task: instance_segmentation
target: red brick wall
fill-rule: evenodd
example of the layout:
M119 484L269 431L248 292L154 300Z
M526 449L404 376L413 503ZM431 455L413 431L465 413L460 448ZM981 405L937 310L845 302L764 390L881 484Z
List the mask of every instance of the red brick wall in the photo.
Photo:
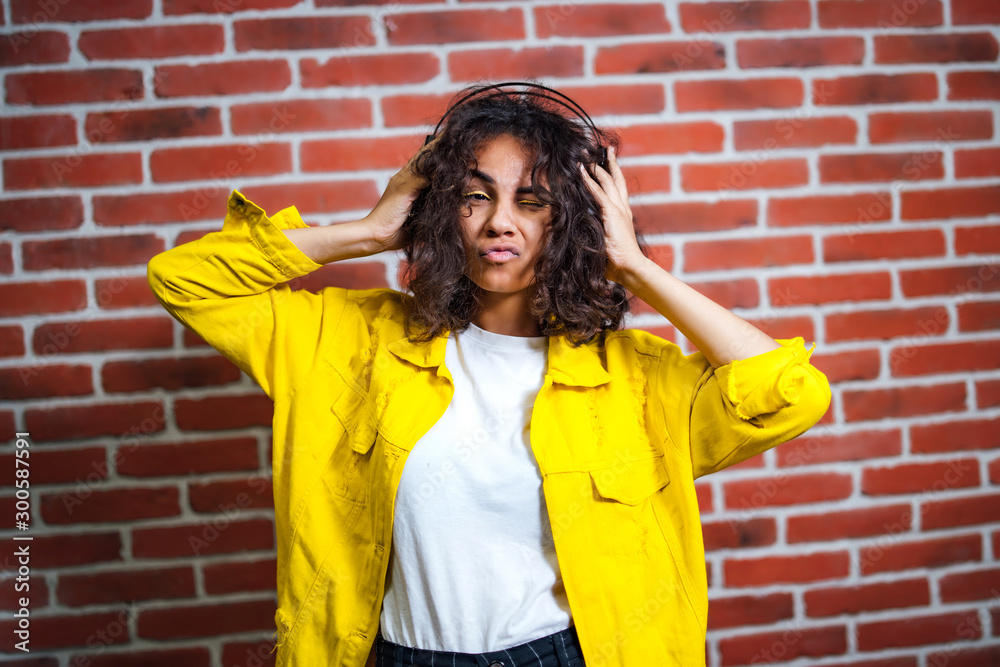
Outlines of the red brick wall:
M22 665L256 665L267 652L273 627L274 554L268 469L270 404L255 385L160 310L145 285L145 263L153 254L219 227L227 193L237 187L271 212L294 203L310 223L337 222L367 213L396 166L416 147L451 91L480 77L537 77L574 95L600 122L619 129L637 216L663 266L778 337L797 335L819 342L814 359L833 381L834 405L822 424L801 439L701 483L712 602L708 650L710 666L770 663L927 667L1000 664L1000 148L998 133L1000 3L990 0L752 0L748 2L417 2L365 4L330 0L4 0L0 64L3 89L0 224L0 433L30 432L31 527L15 531L14 445L1 448L0 510L6 571L13 567L14 534L31 534L31 653ZM305 284L396 285L397 258L380 256L333 267ZM632 323L672 336L663 318L642 307ZM10 617L0 621L4 659L14 657ZM15 609L13 581L3 580L0 608Z

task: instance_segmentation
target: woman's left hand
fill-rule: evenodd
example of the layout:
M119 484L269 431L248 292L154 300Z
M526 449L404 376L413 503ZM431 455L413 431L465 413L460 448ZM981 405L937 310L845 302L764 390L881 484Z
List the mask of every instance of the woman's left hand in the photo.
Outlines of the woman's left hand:
M608 171L596 164L580 166L585 184L601 206L608 263L607 278L621 284L624 277L630 272L638 268L645 259L636 240L633 223L633 216L628 201L628 193L624 177L618 164L613 148L608 148Z

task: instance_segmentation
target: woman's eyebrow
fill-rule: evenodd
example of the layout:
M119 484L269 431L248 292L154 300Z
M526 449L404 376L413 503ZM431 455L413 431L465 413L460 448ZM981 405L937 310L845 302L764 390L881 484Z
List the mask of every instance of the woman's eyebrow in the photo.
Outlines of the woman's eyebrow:
M477 169L473 168L470 171L470 175L481 180L490 185L495 185L495 182L493 178ZM519 195L524 194L535 194L535 188L529 185L530 186L524 186L517 188L515 192Z

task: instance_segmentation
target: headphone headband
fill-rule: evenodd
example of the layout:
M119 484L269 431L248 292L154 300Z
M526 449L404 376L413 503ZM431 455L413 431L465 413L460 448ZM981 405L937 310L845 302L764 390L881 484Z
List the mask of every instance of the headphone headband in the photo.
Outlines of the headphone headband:
M515 81L494 84L478 87L451 104L437 123L432 134L426 136L425 145L436 137L441 127L453 112L467 101L473 98L480 98L487 99L504 95L513 92L548 100L562 106L570 111L582 121L591 131L595 137L599 137L599 131L595 124L590 117L579 104L568 96L552 88L526 81ZM597 164L607 169L607 147L599 143L600 156ZM505 88L520 88L521 90L506 91Z

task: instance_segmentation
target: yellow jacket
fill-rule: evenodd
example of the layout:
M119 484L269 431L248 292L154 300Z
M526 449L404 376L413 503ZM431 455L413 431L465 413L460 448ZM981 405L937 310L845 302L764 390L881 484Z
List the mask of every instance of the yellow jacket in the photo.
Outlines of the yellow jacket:
M364 666L376 636L389 555L395 493L408 452L446 410L454 390L444 361L445 337L420 345L406 340L402 326L403 294L389 289L292 291L283 283L318 268L280 230L305 226L293 206L271 216L234 191L222 230L155 256L147 267L151 288L164 307L252 377L274 401L273 482L277 544L277 667ZM592 343L574 348L561 337L550 338L547 371L530 420L531 445L539 467L561 573L587 666L704 665L708 585L694 479L729 466L803 433L825 413L831 396L826 378L810 364L801 338L780 341L782 348L714 369L701 354L682 355L677 346L640 330L607 332Z

